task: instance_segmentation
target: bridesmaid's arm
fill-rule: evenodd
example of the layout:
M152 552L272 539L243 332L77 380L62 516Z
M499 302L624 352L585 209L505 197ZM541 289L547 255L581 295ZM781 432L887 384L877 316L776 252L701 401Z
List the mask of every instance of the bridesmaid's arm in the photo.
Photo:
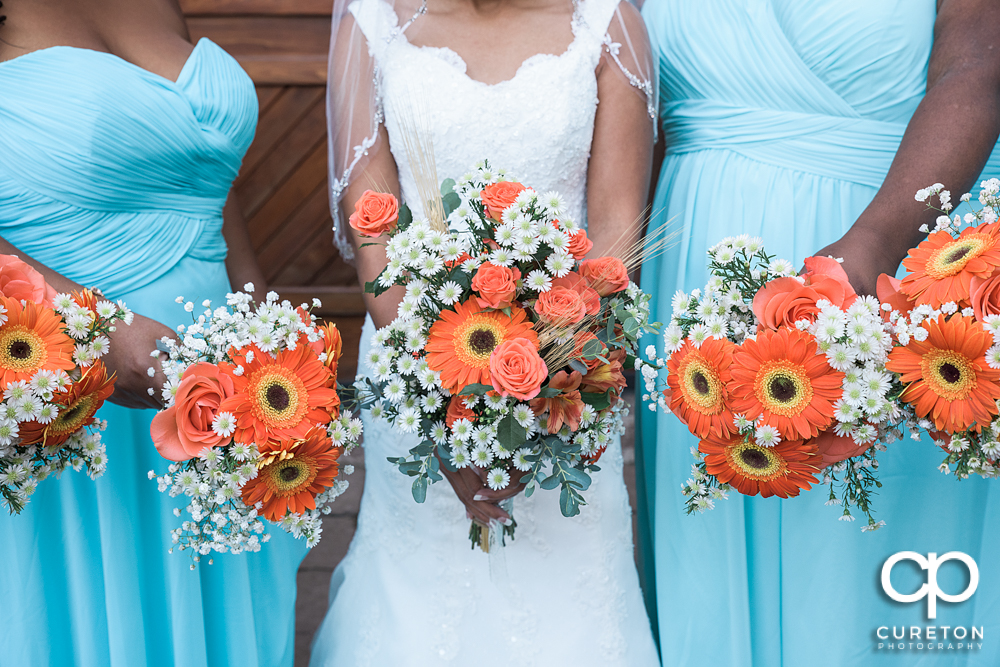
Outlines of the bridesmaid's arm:
M588 235L595 245L588 256L595 257L607 255L623 237L630 240L639 238L643 228L651 174L654 123L648 114L645 96L631 85L615 63L605 55L598 67L598 105L588 171L587 205L588 209ZM636 49L648 55L649 47L641 14L626 1L619 4L625 25ZM636 69L625 62L632 72Z
M874 294L879 273L894 274L909 248L918 244L924 236L918 229L923 223L931 226L939 213L929 210L914 198L916 191L939 181L957 195L971 190L987 161L1000 133L1000 37L995 29L1000 23L1000 4L994 0L940 0L928 73L927 92L911 120L884 183L871 203L843 238L816 254L844 258L844 267L858 293Z
M245 284L253 282L254 288L253 296L257 302L262 301L267 289L267 282L258 262L248 233L245 219L235 198L235 193L231 192L223 211L223 233L228 249L226 260L226 266L230 284L234 290L242 290Z
M114 392L109 401L130 408L148 408L159 409L162 405L159 389L165 380L158 358L151 358L150 353L156 349L156 341L165 336L174 336L174 331L159 322L136 314L131 325L118 324L116 331L111 335L111 349L102 359L108 369L117 376ZM81 289L80 285L27 255L0 237L0 254L15 255L36 269L57 292L66 293ZM157 374L151 379L146 372L152 366ZM148 391L152 387L155 395L150 396Z

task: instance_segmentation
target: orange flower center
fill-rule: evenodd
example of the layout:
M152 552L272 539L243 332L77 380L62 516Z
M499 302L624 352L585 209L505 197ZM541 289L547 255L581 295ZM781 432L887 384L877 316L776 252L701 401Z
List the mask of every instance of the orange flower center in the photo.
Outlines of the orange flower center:
M72 433L80 429L84 423L95 411L96 396L92 393L80 397L75 401L61 410L57 416L48 426L48 430L56 434Z
M754 443L745 441L729 447L726 451L727 460L730 466L745 476L755 479L769 481L784 475L787 467L784 460L769 448L762 447Z
M761 404L771 413L788 417L797 415L809 405L813 396L812 386L807 375L802 367L786 360L777 360L764 363L755 378L754 391Z
M303 382L292 370L278 366L267 366L254 373L249 382L249 394L254 415L270 427L281 427L294 425L300 422L308 410L307 391Z
M466 365L478 368L487 368L491 353L504 338L504 328L490 318L482 318L472 317L456 331L456 338L457 342L456 351L458 358Z
M939 396L948 401L962 400L968 397L976 387L976 372L970 360L959 352L951 350L935 349L925 354L921 360L922 375L931 389Z
M308 487L317 476L318 466L314 458L307 455L297 456L291 452L282 454L289 458L277 458L260 470L259 474L264 482L276 495L284 497L295 495Z
M32 372L42 367L47 360L47 354L44 341L38 333L22 325L16 325L0 329L0 367L19 372Z
M678 370L681 380L681 386L684 396L691 407L702 414L719 414L725 407L723 397L722 384L715 369L697 354L689 354L684 360Z
M994 239L987 234L969 234L969 235L947 243L933 252L926 264L926 274L935 279L940 279L954 275L962 271L968 262L994 246Z

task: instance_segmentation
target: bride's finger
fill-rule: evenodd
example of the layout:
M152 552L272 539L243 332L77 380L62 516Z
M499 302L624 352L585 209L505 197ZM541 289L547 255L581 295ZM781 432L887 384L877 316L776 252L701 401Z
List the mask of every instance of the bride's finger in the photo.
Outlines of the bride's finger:
M522 483L508 485L505 489L494 490L489 488L484 488L478 491L474 497L474 501L484 501L494 503L513 497L522 491L526 485Z

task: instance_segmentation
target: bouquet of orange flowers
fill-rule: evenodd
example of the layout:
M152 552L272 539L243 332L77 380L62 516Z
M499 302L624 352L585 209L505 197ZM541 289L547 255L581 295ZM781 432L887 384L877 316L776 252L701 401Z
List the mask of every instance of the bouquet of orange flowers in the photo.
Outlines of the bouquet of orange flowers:
M121 303L106 301L99 292L85 289L71 294L57 294L38 272L15 256L0 255L0 385L4 394L0 406L0 498L11 514L20 513L41 480L70 468L77 471L85 469L92 479L102 475L108 462L100 434L106 425L94 415L113 391L114 380L100 359L110 348L109 336L119 320L130 324L134 315Z
M878 484L876 452L902 435L903 412L897 399L903 388L885 368L892 342L877 299L857 296L840 264L832 258L811 257L805 260L806 273L796 277L793 264L767 255L760 240L743 236L725 239L709 251L711 280L704 288L674 295L672 320L664 333L664 358L657 358L654 346L647 350L656 365L667 368L667 388L658 392L654 367L643 368L648 400L675 414L699 440L692 477L683 486L689 512L708 510L733 487L743 495L793 497L821 481L830 486L830 504L843 505L842 520L853 520L849 507L855 506L867 516L866 531L881 526L871 515L871 493Z
M890 353L887 366L906 387L900 398L914 411L916 426L938 440L947 455L940 468L963 479L973 474L985 477L998 477L1000 449L1000 297L1000 179L983 180L978 198L982 208L973 208L969 193L960 198L971 210L963 216L954 215L950 194L940 183L917 192L917 201L926 201L935 196L939 199L937 222L927 239L910 251L903 264L908 273L901 281L883 274L878 281L878 294L899 346Z
M416 219L390 195L366 191L349 222L355 230L370 237L384 237L389 266L365 289L377 295L396 284L407 288L395 321L375 333L368 361L375 373L363 383L374 416L387 419L402 432L418 434L422 441L405 456L389 459L413 479L412 492L416 502L424 502L428 484L441 480L440 465L455 469L473 466L493 490L524 483L526 497L539 488L560 490L560 508L567 518L578 514L602 453L622 427L629 406L620 398L626 383L624 370L636 354L639 336L650 328L647 296L628 278L629 265L639 262L638 252L584 260L592 245L585 230L567 216L558 193L540 194L484 162L460 181L446 180L435 197L428 197L428 218ZM501 535L473 522L469 538L485 550L513 534L515 525L505 526Z
M164 338L166 382L162 392L167 407L155 416L150 430L158 452L172 463L164 475L148 474L158 482L160 491L191 498L184 511L191 517L171 533L180 550L193 549L195 561L212 552L257 552L268 539L262 517L313 546L320 540L322 514L330 512L328 505L347 489L351 466L340 466L338 458L357 443L361 434L361 421L342 414L336 379L342 341L335 326L319 324L305 304L297 308L270 292L262 305L253 304L250 283L244 292L227 295L227 306L212 310L208 301L202 303L206 310L191 325L179 327L180 341ZM184 307L192 313L195 305L189 302Z

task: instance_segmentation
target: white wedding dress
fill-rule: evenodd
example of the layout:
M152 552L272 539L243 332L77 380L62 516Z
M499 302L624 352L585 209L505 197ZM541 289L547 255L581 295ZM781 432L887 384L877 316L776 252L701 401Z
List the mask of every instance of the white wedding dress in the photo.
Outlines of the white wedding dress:
M425 504L413 502L410 480L385 458L404 455L417 443L416 437L395 432L386 422L365 419L366 477L357 530L349 551L332 577L329 610L314 642L311 667L400 667L432 665L498 666L649 667L660 665L634 567L630 507L624 482L621 447L617 439L604 454L580 515L569 520L560 514L557 491L538 490L531 498L515 498L516 539L492 557L470 547L466 510L446 481L429 486ZM386 129L399 172L403 199L413 206L419 199L400 133L400 115L416 118L432 138L438 177L459 177L484 157L540 192L559 191L576 221L585 221L587 169L598 99L595 71L617 0L579 0L573 20L574 41L563 55L536 55L524 62L512 79L490 86L467 77L463 60L450 49L417 47L407 42L397 19L380 0L358 0L349 6L381 71ZM368 318L362 336L360 374L374 325Z

